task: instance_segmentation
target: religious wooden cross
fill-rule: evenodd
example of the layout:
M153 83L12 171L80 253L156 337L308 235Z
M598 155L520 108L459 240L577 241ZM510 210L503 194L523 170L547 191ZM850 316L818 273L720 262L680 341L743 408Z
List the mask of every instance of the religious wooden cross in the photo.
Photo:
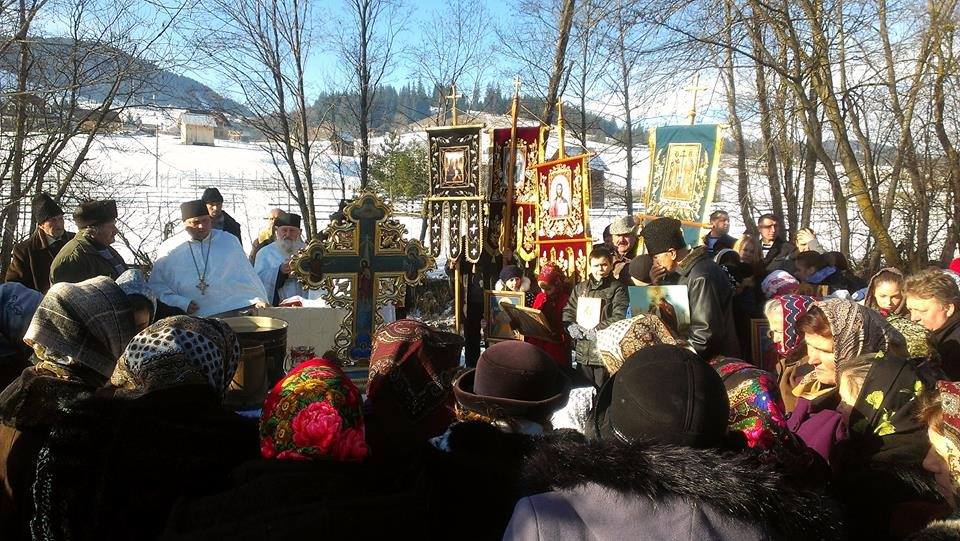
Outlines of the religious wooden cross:
M425 272L435 266L435 261L418 241L402 239L406 228L392 218L392 209L375 194L367 192L354 199L344 210L345 220L332 222L322 233L323 240L313 239L291 262L292 271L306 288L324 290L323 298L334 308L344 308L350 311L335 339L335 350L353 363L369 359L374 331L379 323L383 323L379 310L387 303L402 304L407 286L417 284L423 279Z
M445 97L445 99L448 99L452 101L452 124L450 125L457 126L458 124L458 117L457 100L463 96L462 94L458 94L455 82L452 86L452 90L451 95Z
M688 114L690 121L690 125L694 125L697 112L697 96L699 91L704 91L709 90L709 87L705 87L699 86L699 73L695 73L692 86L683 88L685 91L692 92L692 107Z

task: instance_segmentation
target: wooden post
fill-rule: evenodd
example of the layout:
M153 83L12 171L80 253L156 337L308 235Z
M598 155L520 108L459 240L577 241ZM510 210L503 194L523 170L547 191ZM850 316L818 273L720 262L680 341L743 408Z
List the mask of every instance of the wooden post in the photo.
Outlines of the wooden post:
M461 263L459 259L456 262L454 270L455 283L454 288L454 319L456 334L462 334L462 297L463 297L461 284L462 280L461 267Z
M500 247L504 265L508 264L507 253L511 246L512 234L512 217L515 181L516 180L515 159L517 144L517 128L519 105L519 92L521 81L518 75L514 81L515 93L513 98L511 116L511 133L508 157L509 163L507 167L507 187L505 207L501 224L501 238Z
M684 90L692 92L692 105L688 115L690 121L690 125L694 125L697 113L697 93L702 90L705 91L710 88L698 86L699 82L699 73L695 73L694 78L693 85L684 89Z
M564 125L562 109L562 100L558 100L557 107L557 125L558 147L558 160L562 160L566 157L565 150L565 140Z

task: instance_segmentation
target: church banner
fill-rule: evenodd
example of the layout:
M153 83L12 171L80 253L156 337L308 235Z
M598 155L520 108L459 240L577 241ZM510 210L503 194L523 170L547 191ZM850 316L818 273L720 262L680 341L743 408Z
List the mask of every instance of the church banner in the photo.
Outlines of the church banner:
M514 249L515 255L528 262L537 259L535 227L529 233L525 243L523 237L524 216L535 217L535 208L538 203L539 194L536 173L531 167L542 161L542 129L538 127L517 127L516 132L516 153L513 160L509 159L510 148L511 128L499 128L491 130L489 209L489 222L485 245L485 249L492 255L500 255L501 237L505 233L504 214L506 212L509 193L509 166L513 166L514 183L509 221L509 235L512 237L502 244Z
M538 182L538 203L535 208L536 217L525 216L524 235L533 223L537 224L535 228L539 265L554 261L568 274L578 280L586 276L589 251L592 241L589 228L589 204L590 184L588 162L590 155L586 154L534 165Z
M645 199L646 214L658 216L670 216L683 221L703 224L707 222L717 182L722 144L722 133L719 124L668 126L658 127L651 133L649 144L651 155L650 177Z
M484 125L444 126L427 130L430 156L430 183L428 197L429 242L431 255L438 258L444 252L449 259L457 259L462 255L468 262L475 263L479 261L483 247L483 215L485 195L480 173L480 131ZM444 250L444 233L446 229L446 250Z

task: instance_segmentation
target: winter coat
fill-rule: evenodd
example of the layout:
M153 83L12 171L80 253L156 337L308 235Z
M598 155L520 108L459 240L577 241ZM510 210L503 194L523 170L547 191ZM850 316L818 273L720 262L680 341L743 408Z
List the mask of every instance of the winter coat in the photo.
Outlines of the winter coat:
M46 293L50 286L50 269L53 261L63 247L76 235L72 232L64 232L63 236L58 241L48 244L48 237L38 228L29 238L19 243L14 247L11 260L5 276L5 282L18 282L32 289Z
M611 274L597 282L590 276L584 281L576 284L563 311L563 324L568 325L576 322L579 297L604 299L601 321L594 330L602 330L611 324L624 318L629 304L627 289ZM579 364L595 366L603 366L602 362L596 347L596 340L581 339L576 342L576 359Z
M523 276L521 282L520 292L524 293L524 307L532 307L536 299L538 293L538 289L533 287L531 280L527 276ZM503 280L499 280L495 283L494 290L497 291L509 291Z
M571 339L567 333L562 320L564 308L567 304L570 294L564 291L556 293L554 298L549 297L542 290L537 295L533 303L533 308L541 310L545 317L557 334L558 342L550 342L534 338L526 338L526 341L539 347L545 351L561 366L570 367L570 361Z
M802 397L796 399L794 409L787 421L788 428L794 433L810 448L817 452L825 461L830 462L832 452L836 444L846 438L847 431L843 416L836 409L839 404L839 392L835 389L812 400Z
M98 253L98 249L88 237L78 234L65 245L53 260L50 270L50 280L51 284L62 282L76 283L100 276L108 276L116 280L119 274L113 264ZM118 261L123 261L122 257L111 247L106 247Z
M21 375L0 393L0 529L5 540L30 539L28 525L34 509L31 492L38 456L47 439L47 433L56 420L60 409L94 391L100 382L86 381L79 379L65 379L39 367L33 366L23 370Z
M689 540L721 539L732 540L786 539L809 540L842 538L842 520L834 503L822 493L794 488L773 465L763 463L750 453L724 454L718 451L641 443L602 442L580 443L562 440L537 447L524 462L522 484L526 490L543 492L519 499L504 536L504 540L627 539Z
M97 395L74 403L64 411L51 430L48 441L39 456L33 494L37 514L30 526L34 536L46 540L69 539L154 539L161 533L173 504L182 496L200 497L229 488L229 473L244 462L259 457L257 422L222 409L219 397L206 385L186 385L159 390L136 398L111 397L106 388Z
M233 235L240 241L242 246L241 232L241 228L239 223L231 216L225 211L222 211L223 219L222 230L229 233Z
M699 247L690 252L680 263L676 271L676 284L687 286L690 312L689 343L703 359L709 359L717 355L740 357L740 351L733 314L733 299L735 292L722 268L714 262L704 247Z
M954 381L960 380L960 310L955 310L954 314L949 318L941 328L930 332L927 337L930 350L949 380Z
M782 270L793 273L795 269L794 262L798 251L795 245L785 241L778 237L774 241L766 256L762 258L761 263L767 273L777 270ZM763 253L761 248L761 255Z
M715 240L712 248L709 248L708 240L710 239L709 233L701 238L701 245L704 246L711 255L716 255L721 249L732 249L737 239L736 239L728 234L724 234Z
M925 528L906 537L904 541L955 541L960 539L960 519L955 516L952 518L935 521L926 526Z

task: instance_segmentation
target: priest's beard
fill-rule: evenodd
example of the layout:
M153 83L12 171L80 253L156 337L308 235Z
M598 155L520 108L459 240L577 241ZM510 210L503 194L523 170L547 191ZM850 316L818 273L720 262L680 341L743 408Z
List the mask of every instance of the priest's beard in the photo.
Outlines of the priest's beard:
M285 255L290 256L294 254L306 245L301 239L278 239L275 241L280 249Z

